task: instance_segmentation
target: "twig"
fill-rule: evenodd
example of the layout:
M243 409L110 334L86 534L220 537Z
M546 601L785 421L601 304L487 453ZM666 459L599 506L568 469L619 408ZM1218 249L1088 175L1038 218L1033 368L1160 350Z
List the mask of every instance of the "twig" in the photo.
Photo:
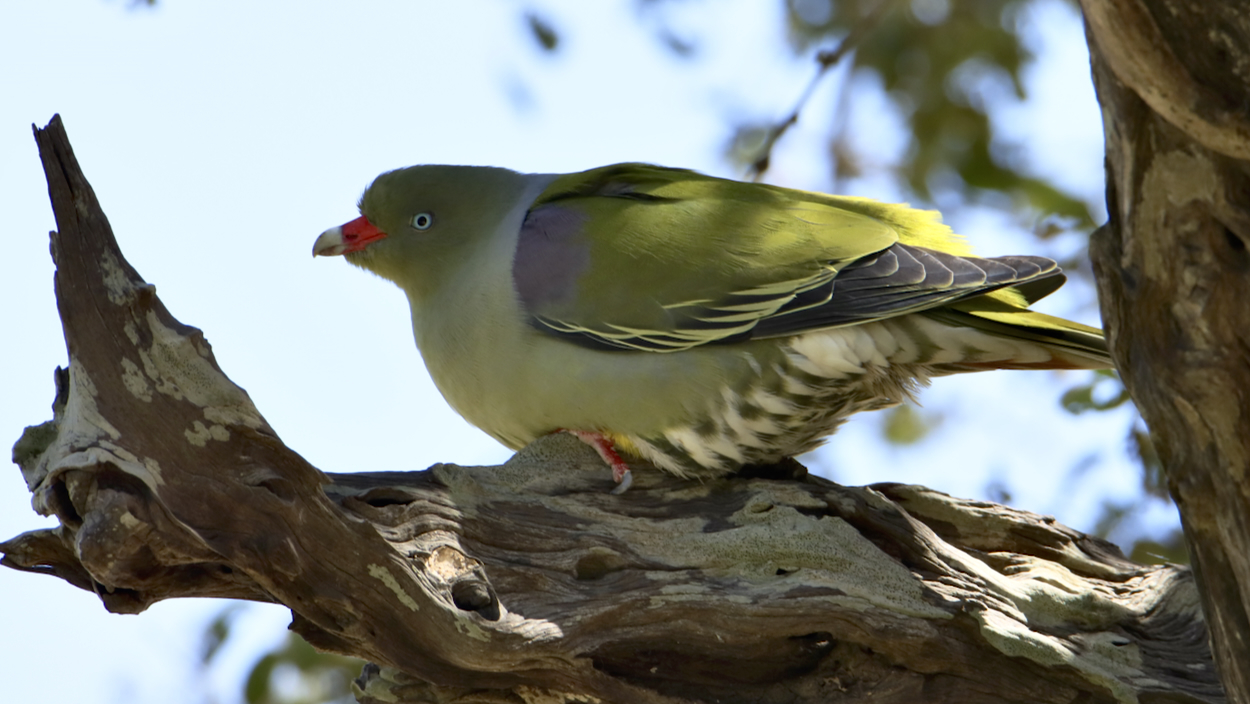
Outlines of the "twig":
M758 181L769 168L772 150L776 143L792 125L796 124L802 110L815 91L819 83L829 71L862 42L865 37L877 26L896 0L880 0L850 31L834 51L823 51L817 54L818 69L803 92L790 114L776 126L770 130L758 156L748 168L746 176L753 181Z

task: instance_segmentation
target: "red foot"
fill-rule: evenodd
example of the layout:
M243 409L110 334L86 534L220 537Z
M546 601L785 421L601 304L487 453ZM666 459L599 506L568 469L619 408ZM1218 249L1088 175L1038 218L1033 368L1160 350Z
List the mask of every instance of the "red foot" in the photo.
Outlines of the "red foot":
M571 434L580 440L595 449L605 463L611 467L614 481L619 485L611 492L615 494L621 494L628 489L632 482L632 474L627 463L620 456L615 449L613 442L606 436L598 432L566 429L559 430Z

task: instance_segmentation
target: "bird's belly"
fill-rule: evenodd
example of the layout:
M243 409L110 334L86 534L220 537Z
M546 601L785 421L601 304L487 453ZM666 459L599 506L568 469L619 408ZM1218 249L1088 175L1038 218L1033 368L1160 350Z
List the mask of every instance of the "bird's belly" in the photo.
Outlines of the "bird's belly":
M714 476L732 471L745 464L772 462L814 448L851 413L896 404L905 397L908 380L895 380L887 365L879 367L850 350L847 344L872 340L859 328L835 336L852 340L814 362L791 341L769 340L700 348L674 353L590 350L533 330L510 341L493 340L507 353L466 345L454 354L427 355L427 359L453 359L455 364L428 364L432 377L449 403L469 421L515 450L543 435L563 428L601 432L614 439L622 450L681 476Z
M772 342L778 353L771 356L767 364L749 363L733 384L723 385L717 392L704 397L701 410L688 421L667 426L658 432L623 437L622 445L660 467L680 476L696 478L723 475L750 464L768 464L815 449L855 412L891 407L910 397L915 387L929 379L923 367L909 364L894 364L876 352L865 325L860 327L821 332L815 346L810 335Z
M527 327L521 334L507 341L495 339L489 354L482 348L467 344L454 355L425 355L431 376L448 402L465 418L511 448L518 449L539 437L560 429L592 430L617 436L654 434L668 427L687 424L705 412L703 400L726 383L735 362L728 350L716 350L712 365L704 355L599 351L579 346ZM438 359L451 359L455 362L439 364Z
M606 433L623 450L680 476L705 477L725 474L747 464L771 463L815 448L853 413L893 406L908 398L916 387L965 359L983 360L994 338L963 328L952 328L915 315L902 318L810 333L786 339L768 339L728 345L710 345L672 353L598 351L582 347L527 327L515 337L480 345L468 344L432 357L455 363L429 365L432 377L451 405L471 422L515 450L558 428Z

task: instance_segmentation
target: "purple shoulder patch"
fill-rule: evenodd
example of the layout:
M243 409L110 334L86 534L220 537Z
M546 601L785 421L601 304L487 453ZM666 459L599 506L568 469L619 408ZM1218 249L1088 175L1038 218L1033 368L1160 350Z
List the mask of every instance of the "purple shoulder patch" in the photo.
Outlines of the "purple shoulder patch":
M558 305L572 298L576 293L576 283L589 266L590 248L583 235L587 214L551 203L534 208L527 214L520 230L512 268L514 286L526 310L534 315L549 306Z

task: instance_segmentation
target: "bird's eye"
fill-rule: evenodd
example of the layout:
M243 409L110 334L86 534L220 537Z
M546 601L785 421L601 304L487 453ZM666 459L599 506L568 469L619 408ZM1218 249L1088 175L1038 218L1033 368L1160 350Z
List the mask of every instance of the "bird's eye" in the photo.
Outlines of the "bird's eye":
M411 226L418 230L427 230L433 225L433 218L432 213L424 212L416 215L411 219Z

